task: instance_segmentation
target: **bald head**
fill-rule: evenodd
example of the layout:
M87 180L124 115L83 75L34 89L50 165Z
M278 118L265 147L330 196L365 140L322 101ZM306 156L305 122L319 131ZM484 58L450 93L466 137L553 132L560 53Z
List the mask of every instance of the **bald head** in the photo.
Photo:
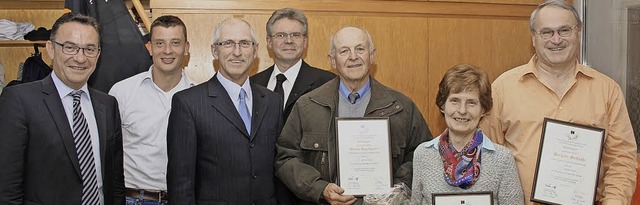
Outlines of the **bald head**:
M371 51L375 50L370 34L365 30L357 27L348 26L343 28L339 30L334 34L330 40L330 49L329 53L331 54L335 54L336 49L335 45L336 39L345 40L347 40L347 38L360 37L366 38L367 44L368 42L369 51Z

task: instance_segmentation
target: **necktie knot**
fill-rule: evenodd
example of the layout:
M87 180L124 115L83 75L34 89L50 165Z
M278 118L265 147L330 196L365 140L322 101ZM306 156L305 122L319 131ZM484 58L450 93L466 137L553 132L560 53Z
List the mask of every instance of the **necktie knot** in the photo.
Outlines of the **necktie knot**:
M70 94L73 98L74 101L79 101L81 97L81 94L84 92L81 90L75 90L70 93Z
M239 99L243 101L245 100L246 92L242 87L239 94Z
M287 79L285 75L281 73L281 74L276 75L276 79L278 83L281 83L287 80Z
M351 104L355 104L357 99L361 98L360 97L359 93L355 92L353 92L348 95L348 99Z

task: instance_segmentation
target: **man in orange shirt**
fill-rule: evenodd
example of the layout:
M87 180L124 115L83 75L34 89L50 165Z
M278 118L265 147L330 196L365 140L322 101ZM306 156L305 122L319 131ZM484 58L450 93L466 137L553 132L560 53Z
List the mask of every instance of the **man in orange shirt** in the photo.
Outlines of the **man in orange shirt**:
M531 16L530 25L533 43L536 53L528 63L505 72L492 83L494 107L481 126L483 131L494 141L507 147L513 152L518 168L527 204L531 195L544 117L557 119L606 129L606 133L597 190L597 200L605 205L616 204L629 204L635 188L637 149L624 97L618 84L610 78L589 67L578 64L578 57L582 28L582 23L575 9L563 0L548 0L538 6Z

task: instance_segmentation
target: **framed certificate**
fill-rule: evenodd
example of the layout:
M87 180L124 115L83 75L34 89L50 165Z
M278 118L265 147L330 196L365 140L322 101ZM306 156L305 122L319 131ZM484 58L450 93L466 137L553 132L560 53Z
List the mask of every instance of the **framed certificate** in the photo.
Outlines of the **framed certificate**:
M336 118L336 132L338 175L337 184L346 191L343 193L347 195L362 196L369 194L380 194L388 192L392 186L392 175L390 143L389 124L389 118Z
M432 194L432 199L433 205L493 205L493 192L487 191L489 192L477 192L455 193L436 193Z
M531 201L547 204L594 204L598 179L601 155L604 142L605 131L604 129L547 118L545 117L539 150L531 197Z

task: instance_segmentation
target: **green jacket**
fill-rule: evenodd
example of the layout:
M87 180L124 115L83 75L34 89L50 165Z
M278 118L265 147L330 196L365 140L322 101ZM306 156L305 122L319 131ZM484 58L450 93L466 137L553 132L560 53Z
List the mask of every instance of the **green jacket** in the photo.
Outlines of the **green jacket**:
M336 141L335 118L337 114L339 78L335 78L322 86L300 97L296 103L285 125L277 142L276 176L299 198L305 201L318 204L325 186L336 179ZM412 167L413 153L418 145L433 138L422 115L411 99L400 93L387 87L376 81L371 76L371 98L365 112L365 117L389 117L391 139L392 167L394 183L403 182L411 187L412 180Z

